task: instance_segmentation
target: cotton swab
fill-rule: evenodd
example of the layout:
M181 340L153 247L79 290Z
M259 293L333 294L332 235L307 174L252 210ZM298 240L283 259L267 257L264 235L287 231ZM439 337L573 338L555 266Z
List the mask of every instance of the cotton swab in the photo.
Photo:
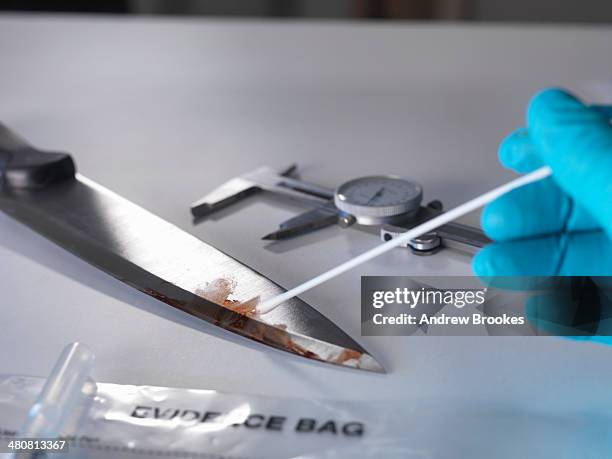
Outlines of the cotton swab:
M523 176L517 178L458 206L440 215L417 226L397 237L381 244L321 274L286 292L265 300L256 307L257 314L264 314L271 311L281 304L329 280L413 239L431 231L485 205L509 191L550 176L552 172L549 167L545 166Z

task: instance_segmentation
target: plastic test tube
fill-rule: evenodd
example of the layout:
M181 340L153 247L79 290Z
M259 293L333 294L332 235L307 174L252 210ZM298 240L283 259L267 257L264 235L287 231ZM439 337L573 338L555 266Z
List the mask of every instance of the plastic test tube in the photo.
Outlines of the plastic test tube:
M95 383L88 378L95 363L95 356L87 346L75 342L66 346L62 352L37 399L30 409L24 424L19 434L20 438L36 439L41 438L56 438L60 435L61 430L79 402L84 398L86 389L95 389ZM29 457L39 457L38 453L29 453L29 455L18 454L14 457L22 458Z

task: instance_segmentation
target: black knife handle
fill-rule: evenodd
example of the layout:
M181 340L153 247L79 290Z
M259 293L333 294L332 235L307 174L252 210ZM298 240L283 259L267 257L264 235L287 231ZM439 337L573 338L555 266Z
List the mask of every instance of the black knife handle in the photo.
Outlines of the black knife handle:
M75 163L69 154L57 152L46 152L38 150L31 146L0 122L0 189L41 189L58 182L74 178L76 171Z

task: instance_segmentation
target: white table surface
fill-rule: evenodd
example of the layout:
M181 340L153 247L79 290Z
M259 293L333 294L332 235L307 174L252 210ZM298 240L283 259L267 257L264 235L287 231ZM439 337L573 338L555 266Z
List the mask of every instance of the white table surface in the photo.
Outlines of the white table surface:
M0 15L0 119L40 147L72 152L81 172L289 287L378 243L376 236L359 231L334 228L271 247L258 239L299 209L269 197L256 197L215 219L193 227L187 205L231 176L265 164L279 167L298 161L306 180L332 187L351 177L377 172L413 176L424 185L426 199L441 198L449 208L514 176L497 164L496 149L501 138L522 123L524 107L533 91L559 84L597 101L610 96L612 28L583 27L313 23L173 19L169 20ZM98 356L94 378L108 382L217 389L283 396L406 401L411 398L444 400L449 405L479 404L551 414L582 412L609 414L612 377L612 348L554 338L504 338L360 337L359 280L361 275L469 275L469 258L452 252L419 258L399 249L303 296L369 350L390 372L383 376L314 363L243 339L175 310L107 276L2 214L0 227L0 373L46 375L64 344L76 340L86 342Z

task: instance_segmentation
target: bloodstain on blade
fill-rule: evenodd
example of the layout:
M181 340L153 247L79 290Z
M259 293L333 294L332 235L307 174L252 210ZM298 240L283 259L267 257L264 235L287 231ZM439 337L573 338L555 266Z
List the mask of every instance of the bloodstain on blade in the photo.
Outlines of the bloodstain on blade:
M256 307L259 302L259 296L255 297L243 302L236 300L230 299L230 297L233 293L236 286L235 282L225 279L216 279L210 283L203 289L198 289L195 293L199 296L212 302L225 307L237 313L248 317L252 317L256 315Z
M355 361L356 367L359 367L359 362L364 353L354 350L345 348L333 362L340 364L344 364L350 361Z
M187 304L187 302L168 297L168 296L156 290L150 288L146 288L142 291L148 295L156 299L179 309L184 310Z
M249 335L253 339L281 348L285 350L289 350L304 357L321 360L317 354L299 345L292 339L287 331L287 325L283 324L266 325L256 320L242 320L240 319L229 324L225 323L223 324L238 328ZM226 308L249 319L257 316L256 307L260 300L259 296L255 297L243 302L230 298L233 294L236 287L236 282L224 278L211 281L205 288L197 290L195 293L199 296L213 302Z
M359 368L363 354L353 349L343 348L335 355L324 357L297 343L292 337L285 323L267 324L258 317L256 307L260 300L258 296L245 301L241 301L231 298L236 288L236 282L228 279L221 278L210 282L204 288L196 290L195 294L206 300L223 307L211 314L203 311L205 304L195 304L191 301L173 298L155 289L144 289L145 293L165 303L235 332L254 340L310 359Z

